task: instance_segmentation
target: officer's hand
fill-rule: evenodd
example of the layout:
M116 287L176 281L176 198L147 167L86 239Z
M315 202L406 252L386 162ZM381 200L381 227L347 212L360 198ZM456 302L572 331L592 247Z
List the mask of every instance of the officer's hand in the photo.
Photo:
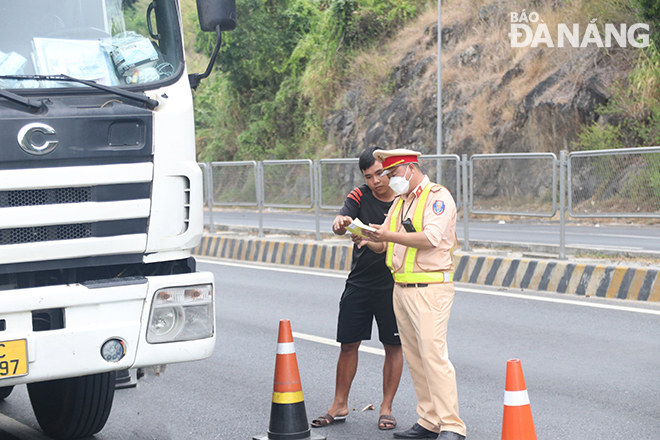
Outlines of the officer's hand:
M368 238L369 241L378 242L382 242L387 241L387 235L389 231L387 226L383 224L384 225L372 224L368 224L377 230L373 232L365 230L362 231L364 235Z
M347 216L338 215L335 219L333 223L333 231L336 232L342 229L351 224L353 220L351 217Z

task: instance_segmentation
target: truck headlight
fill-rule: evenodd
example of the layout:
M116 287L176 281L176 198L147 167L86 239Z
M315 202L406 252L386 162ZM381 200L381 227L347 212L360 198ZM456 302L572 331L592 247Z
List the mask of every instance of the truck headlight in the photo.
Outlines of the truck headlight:
M201 339L211 337L214 331L213 300L213 287L210 283L205 285L189 286L161 289L155 292L152 304L146 339L150 343L158 343Z

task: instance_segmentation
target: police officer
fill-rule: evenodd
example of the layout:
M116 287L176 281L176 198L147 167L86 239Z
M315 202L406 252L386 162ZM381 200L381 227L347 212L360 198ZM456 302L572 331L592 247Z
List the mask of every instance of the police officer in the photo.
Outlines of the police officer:
M359 244L367 245L375 252L386 252L386 263L391 270L395 281L393 303L404 354L411 374L418 401L417 412L420 417L410 430L394 432L394 438L458 440L465 439L466 426L459 416L455 370L449 359L446 339L447 327L454 296L453 279L453 252L457 246L456 232L456 207L453 197L447 189L431 182L421 171L418 164L419 152L403 149L374 151L374 157L382 162L384 172L390 177L389 185L400 197L394 201L382 225L371 224L377 230L373 232L364 231L368 238Z

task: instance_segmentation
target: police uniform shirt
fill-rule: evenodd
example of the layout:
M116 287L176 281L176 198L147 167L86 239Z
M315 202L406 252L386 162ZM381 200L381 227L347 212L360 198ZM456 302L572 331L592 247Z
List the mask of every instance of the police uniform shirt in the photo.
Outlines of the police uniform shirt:
M406 197L399 213L396 220L396 231L406 231L401 225L402 213L404 221L407 217L412 220L423 189L428 185L433 185L428 195L425 205L422 223L423 230L429 241L434 247L430 249L418 249L413 272L438 272L452 270L452 261L451 250L455 243L456 225L456 219L457 215L455 202L450 192L444 187L431 183L427 175L421 183ZM393 250L393 267L398 272L403 272L407 247L399 244L394 243ZM398 201L396 198L387 215L386 225L390 225L391 217Z

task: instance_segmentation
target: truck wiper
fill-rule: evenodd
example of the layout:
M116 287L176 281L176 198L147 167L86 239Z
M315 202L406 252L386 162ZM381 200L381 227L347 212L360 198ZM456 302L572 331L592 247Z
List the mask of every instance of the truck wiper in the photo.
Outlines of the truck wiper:
M57 75L6 75L0 76L0 79L27 80L50 81L54 81L73 82L83 84L96 89L102 90L115 95L131 99L145 104L148 109L153 110L159 105L159 101L149 98L148 96L114 87L111 87L99 84L93 81L81 79L62 74ZM0 92L8 93L12 95L15 95L14 93L0 90ZM3 94L3 96L15 102L17 101L8 97ZM16 95L20 99L25 99L17 95ZM29 104L32 106L35 104Z
M21 105L27 108L31 112L35 113L41 109L44 103L37 104L32 101L12 92L0 88L0 96L10 101Z

